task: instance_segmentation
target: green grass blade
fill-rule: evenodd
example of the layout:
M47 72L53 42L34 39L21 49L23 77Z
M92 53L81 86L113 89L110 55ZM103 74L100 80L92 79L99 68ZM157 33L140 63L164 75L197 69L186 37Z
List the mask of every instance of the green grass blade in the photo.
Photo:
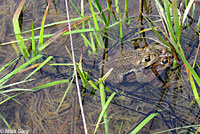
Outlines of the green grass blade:
M95 134L96 134L96 132L99 126L100 122L102 119L104 115L104 113L107 109L108 106L115 95L117 93L113 92L115 93L112 93L110 97L108 99L103 107L98 119L94 133Z
M23 81L12 83L8 85L6 85L0 86L0 90L3 89L8 88L12 86L18 85L23 83L33 81L35 79L30 79L26 81Z
M52 64L48 64L51 66L73 66L73 63L50 63Z
M121 18L126 19L124 18L128 17L128 2L129 1L125 0L124 9L123 17Z
M20 58L18 57L12 61L9 62L0 68L0 75L2 71L10 66Z
M94 28L90 28L92 29L83 29L82 31L82 29L79 31L72 31L73 35L75 33L79 33L79 32L83 33L86 32L90 32L94 31ZM43 27L48 27L64 23L66 23L69 21L63 21L59 23L59 22L54 23L50 24L49 24ZM9 45L13 43L17 43L21 41L19 40L15 40L17 41L13 41L2 43L0 45ZM44 33L43 38L49 38L55 35L56 34L47 34L45 35ZM76 19L71 19L70 22L82 20L82 18L74 18ZM24 41L32 40L32 38L30 37L28 38L23 38ZM32 32L32 30L27 30L29 31L22 32L25 33ZM41 27L37 27L39 28L35 28L34 31L39 30L37 29L41 29ZM35 36L35 40L40 38L40 36ZM64 34L61 35L67 35L70 33L68 32L67 32Z
M81 15L84 16L84 0L81 0Z
M65 21L52 22L54 23L46 24L45 23L44 28L51 27L52 27L56 25L64 24L68 23L68 20L63 20ZM82 19L81 17L77 17L79 18L74 18L70 19L70 22L78 21ZM23 35L23 33L27 33L32 32L32 30L29 30L21 32ZM42 29L40 28L42 27L38 27L34 29L34 31Z
M188 76L190 81L190 82L193 92L195 99L199 107L200 107L200 100L198 92L194 81L191 75L191 74L190 72Z
M180 56L186 66L192 74L198 85L200 88L200 79L196 72L194 70L183 55L182 54L175 44L173 44L173 45L176 50L176 51ZM198 94L198 92L196 88L195 84L191 75L190 76L190 72L188 75L189 77L190 83L192 87L193 92L195 97L195 99L197 102L200 108L200 99L198 98L200 98Z
M132 134L137 134L135 133L139 132L139 130L143 127L152 119L159 114L157 113L153 113L151 114L140 123L131 133Z
M77 13L82 17L80 18L84 18L85 17L81 15L83 14L81 14L76 6L72 0L70 0L70 2L75 9Z
M155 29L151 23L152 22L153 24L152 20L150 23L150 21L147 17L143 15L144 19L146 20L148 24L152 29L153 31L163 43L167 46L169 46L167 42L165 40ZM164 32L163 33L161 29L159 29L163 34ZM168 39L170 38L166 36ZM157 28L159 28L158 26Z
M99 28L97 20L96 15L93 8L91 1L92 0L89 0L90 9L92 13L94 23L96 31L98 32L99 30Z
M31 89L19 88L12 88L14 89L10 89L4 90L0 92L1 94L5 94L10 92L14 92L25 91L23 92L35 91Z
M198 31L196 32L200 32L200 16L198 19L197 27L198 29L197 28Z
M186 9L185 10L183 15L182 24L184 24L188 14L191 8L193 3L194 3L194 0L190 0Z
M55 33L52 38L51 38L39 47L38 50L41 51L44 49L52 42L62 35L69 35L69 32L63 32L65 33L61 32L63 33L57 32L59 33ZM79 33L89 32L93 32L95 30L92 28L88 29L83 29L71 31L72 34Z
M156 134L161 134L169 132L174 130L185 129L192 128L196 128L200 127L200 125L190 125L188 126L183 126L170 129L164 130L157 132L153 133ZM179 133L181 134L180 130ZM188 131L184 132L187 133L187 132ZM199 133L195 133L195 134L197 134ZM193 134L194 134L194 133L190 133ZM198 129L198 131L199 131L199 130Z
M197 64L196 64L199 70L200 70L200 66Z
M185 0L185 10L187 8L188 5L188 0ZM188 17L186 18L186 25L189 25L189 22L188 22ZM181 23L184 24L184 23ZM183 15L183 16L185 16ZM192 16L193 16L193 15ZM183 17L184 18L184 17ZM182 21L183 22L183 21Z
M100 81L99 85L100 83L99 88L100 86L100 93L102 108L103 108L105 104L106 99L105 94L104 88L104 84ZM109 134L108 118L107 115L107 111L106 109L103 116L104 120L105 128L105 133L108 134Z
M116 12L117 13L119 14L119 0L115 0Z
M38 90L49 87L54 86L60 84L68 83L70 81L68 80L58 80L60 81L55 81L45 84L44 84L40 86L38 86L34 88L31 89L33 90Z
M58 112L61 106L64 101L64 99L65 99L68 92L71 87L74 80L74 78L75 74L73 73L72 79L69 84L63 96L57 109L56 112Z
M19 16L26 0L22 0L15 13L13 17L12 23L13 21L13 27L16 39L16 40L20 41L18 42L18 46L23 56L27 59L29 55L29 54L26 47L24 43L24 40L22 36L21 37L21 32L18 20L19 18Z
M35 58L37 54L35 45L35 41L34 32L34 27L32 22L32 49L33 55Z
M94 11L93 6L91 2L91 0L89 0L90 9L92 13L93 19L93 20L95 27L96 32L94 36L95 36L95 40L96 39L98 43L101 48L104 48L104 44L100 33L99 27L96 16L97 16Z
M165 14L164 10L162 6L159 2L158 0L155 0L156 3L158 8L159 8L160 12L162 16L166 23L166 18L167 18Z
M76 65L77 71L79 75L80 76L83 83L85 86L88 82L87 79L84 73L79 67L76 63Z
M43 41L44 27L47 14L51 1L52 0L49 0L48 3L47 7L46 8L45 13L44 13L41 25L40 34L39 38L40 37L39 39L38 46L39 48L42 43L43 45Z
M121 13L120 15L120 37L122 41L123 37L123 33L122 24L121 17Z
M89 86L91 86L95 89L98 90L98 89L94 82L90 80L90 81L87 82L91 85Z
M193 3L192 14L192 18L194 18L195 10L196 9L196 5L197 4Z
M3 103L9 101L7 100L13 99L16 103L21 104L18 100L17 100L13 98L23 93L19 93L12 96L10 96L6 94L0 93L8 98L6 98L6 99L0 102L0 105L3 104Z
M48 62L54 57L52 56L50 56L42 63L32 72L30 72L32 73L28 75L24 80L27 80L29 78L36 72L40 69Z
M108 22L105 15L99 2L99 0L95 0L96 3L98 8L99 12L101 12L102 17L106 27L108 26Z
M0 85L2 83L17 73L24 68L29 65L33 62L37 60L43 56L44 55L39 55L29 60L25 63L17 68L7 75L1 79L0 80Z
M102 81L105 81L110 74L113 70L113 68L112 68L107 72L106 73L100 80Z
M1 113L0 112L0 117L9 129L12 130L11 127L4 117L3 117Z
M100 32L96 32L98 33L94 33L96 34L94 35L97 42L101 48L104 48L104 43Z
M93 50L94 48L93 49L94 45L93 47L92 45L88 39L87 38L85 34L81 33L80 34L82 37L84 41L86 47L89 45ZM77 26L75 26L77 30L79 30ZM89 27L90 28L91 28L90 24ZM90 33L91 33L91 32L90 31Z
M97 50L94 42L93 34L91 31L89 34L91 43L88 45L92 48L93 52L95 52L96 54ZM91 28L91 25L89 20L88 23L89 28Z
M164 0L164 5L166 13L166 18L165 18L168 30L169 30L171 37L175 42L177 42L176 37L175 37L172 25L172 21L170 8L169 1L168 0Z
M175 34L177 40L180 41L180 36L179 36L181 33L181 27L179 23L179 18L177 4L177 0L172 0L172 11L174 20L174 24Z
M106 30L111 29L115 26L120 24L120 21L115 21L115 22L104 29L100 30L103 31L108 31ZM130 20L136 18L134 17L130 17L128 18L120 20L122 21L122 22Z
M84 33L81 33L82 38L83 36L85 46L88 47L88 43L91 43L87 40L89 39L86 39L86 37ZM83 21L82 24L82 29L85 29L85 22L87 21ZM76 25L75 24L76 29L78 29Z

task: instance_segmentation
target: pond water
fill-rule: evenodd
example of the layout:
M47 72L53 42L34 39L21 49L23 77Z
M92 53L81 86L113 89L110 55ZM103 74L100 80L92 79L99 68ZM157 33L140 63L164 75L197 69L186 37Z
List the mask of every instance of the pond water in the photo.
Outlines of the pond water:
M151 67L144 68L144 75L140 75L141 78L148 74L148 82L138 82L135 73L131 72L125 75L122 82L113 82L111 74L105 82L105 86L111 90L107 93L108 97L113 92L117 93L108 108L109 130L111 134L124 134L129 133L148 116L152 113L158 112L158 115L154 118L138 132L142 134L154 133L163 130L186 126L195 125L199 125L199 107L195 102L192 90L182 60L177 68L172 68L171 65L162 70L157 70L157 75ZM55 112L69 84L63 84L43 89L36 92L30 92L24 93L14 98L21 103L10 100L0 105L0 113L10 125L13 131L27 130L32 134L55 134L70 133L79 134L84 133L83 125L79 106L76 88L75 84L73 83L59 111ZM139 25L138 18L134 17L129 24L123 23L123 42L120 37L119 25L114 26L107 32L109 39L105 39L104 43L108 45L108 51L98 48L98 54L88 54L89 48L84 46L83 38L78 34L73 34L73 42L77 61L83 56L83 67L94 81L102 76L102 71L105 69L98 66L103 62L109 61L109 57L113 56L117 53L125 51L128 49L134 51L138 46L142 47L145 46L143 41L135 38L141 37L137 34ZM82 84L81 88L82 98L88 131L89 133L93 133L101 110L101 101L99 92L88 86L85 88ZM56 80L67 79L71 80L73 69L71 66L59 66L53 67L47 65L35 75L32 77L36 80L27 83L15 86L17 88L30 88L44 84ZM19 3L9 0L1 2L1 6L0 41L3 43L15 40L12 28L12 17ZM46 7L46 1L26 1L23 14L23 23L22 31L30 30L33 22L35 27L39 27ZM44 59L51 55L55 58L49 63L72 63L64 46L70 47L69 36L62 36L55 41L46 49L42 52ZM198 37L193 31L192 27L196 28L196 23L199 16L198 9L195 13L195 19L190 28L183 29L182 40L183 49L190 64L192 64L198 47ZM57 1L51 4L45 24L52 23L57 21L66 20L65 5L64 1ZM15 51L11 45L0 46L0 65L2 66L16 57ZM138 16L139 8L139 1L134 1L128 0L129 16ZM152 19L158 19L154 2L147 1L149 12ZM24 79L31 71L21 73L12 78L8 83L18 82ZM5 69L0 76L1 78L24 62L22 57L19 62L9 68ZM66 26L62 24L45 29L45 34L53 33ZM195 132L194 128L187 128L170 131L164 133L177 133L181 131L184 133ZM153 38L159 40L153 32L149 31L145 33L145 37ZM0 133L7 130L6 124L2 120L0 123ZM70 17L74 18L78 17L71 5L70 8ZM96 133L105 133L103 121ZM85 6L87 9L85 14L90 15L89 5L86 1ZM23 35L25 37L31 37L31 32ZM154 42L148 39L146 44L151 44ZM106 8L106 1L103 1L101 4ZM121 7L124 7L124 1L120 1ZM200 61L199 56L197 56L197 64ZM35 31L35 35L39 35L39 31ZM10 96L16 94L16 92L11 92ZM5 96L1 95L1 100L4 100ZM149 28L146 23L144 28ZM78 5L79 1L73 1ZM198 74L199 69L195 68ZM29 44L32 42L25 42Z

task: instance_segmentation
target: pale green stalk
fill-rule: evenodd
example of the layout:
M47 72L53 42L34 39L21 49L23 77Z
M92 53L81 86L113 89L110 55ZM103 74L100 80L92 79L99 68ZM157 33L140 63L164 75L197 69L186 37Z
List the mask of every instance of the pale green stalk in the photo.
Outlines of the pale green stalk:
M52 0L49 0L48 3L47 7L46 8L45 13L44 13L41 25L40 34L39 43L38 41L38 46L39 48L42 43L43 45L43 41L44 27L47 14L51 1Z
M145 126L148 122L156 116L159 114L157 113L153 113L151 114L142 121L131 133L132 134L137 134L135 133L139 132L139 130Z
M94 42L93 34L91 31L89 34L91 43L88 45L92 48L93 52L95 52L96 54L97 50ZM91 28L90 21L88 21L88 25L90 29Z
M35 91L42 90L40 89L46 88L57 85L62 84L68 83L70 81L68 80L59 80L57 81L50 82L46 84L45 84L32 88L31 89Z
M10 73L5 76L1 79L0 80L0 84L7 80L14 75L24 68L29 65L33 62L37 60L43 56L41 55L37 55L37 56L29 60L25 63L14 70Z
M188 4L186 9L185 10L183 15L182 24L184 24L188 14L189 14L189 12L194 2L194 0L190 0Z
M32 55L33 53L32 57L36 57L37 53L35 45L35 41L34 32L34 27L32 22Z
M2 115L0 112L0 117L9 129L12 130L11 126L9 124L6 120ZM2 128L2 130L3 130L3 129Z
M116 12L117 13L119 14L119 1L117 0L115 0Z
M60 108L64 101L64 99L65 99L67 94L69 90L72 86L72 82L73 84L75 74L73 73L72 79L69 84L63 96L57 109L56 112L58 112Z
M42 63L32 72L30 72L32 73L28 75L24 80L26 80L32 76L34 74L40 69L48 62L54 57L52 56L50 56Z
M24 40L22 36L21 35L21 31L20 29L18 19L19 21L19 16L21 12L23 7L26 0L22 0L15 13L13 17L13 21L12 19L13 24L13 28L15 35L16 39L18 42L18 46L23 56L27 59L28 59L29 55L29 54L26 47L24 43Z
M117 93L112 93L110 97L108 99L103 107L98 119L95 129L94 134L96 134L96 132L103 117L105 112L106 111L108 106L115 95Z
M102 9L101 4L100 6L99 0L95 0L95 1L97 5L97 7L102 16L104 23L106 27L109 25L103 10Z
M104 106L106 101L105 93L104 88L104 84L100 81L99 85L100 83L99 88L100 86L100 94L102 107L102 110ZM105 110L103 115L105 127L105 133L108 134L109 134L109 128L108 121L107 110Z

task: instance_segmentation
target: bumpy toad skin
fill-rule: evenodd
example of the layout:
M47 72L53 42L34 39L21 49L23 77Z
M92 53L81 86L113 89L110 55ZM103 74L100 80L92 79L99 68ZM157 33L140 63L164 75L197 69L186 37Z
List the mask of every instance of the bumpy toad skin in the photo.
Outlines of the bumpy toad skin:
M131 72L135 72L137 81L140 82L146 82L148 78L148 75L144 75L143 72L144 69L148 67L157 62L161 62L157 64L160 64L168 59L169 61L169 57L171 57L171 54L167 52L165 47L159 47L151 46L152 47L139 48L135 50L129 50L123 51L123 53L120 52L108 58L108 62L103 65L103 66L101 64L100 68L102 67L104 67L104 71L105 73L111 69L112 67L113 69L113 70L108 78L114 82L114 83L118 83L123 81L124 75L125 75Z
M158 73L159 71L161 75L162 71L171 65L173 61L173 58L172 54L166 51L166 52L161 54L156 62L151 66L153 66L153 70L154 68ZM156 77L155 76L155 74L144 74L143 71L139 71L137 72L137 71L135 72L137 81L141 83L150 82L152 80L152 76Z

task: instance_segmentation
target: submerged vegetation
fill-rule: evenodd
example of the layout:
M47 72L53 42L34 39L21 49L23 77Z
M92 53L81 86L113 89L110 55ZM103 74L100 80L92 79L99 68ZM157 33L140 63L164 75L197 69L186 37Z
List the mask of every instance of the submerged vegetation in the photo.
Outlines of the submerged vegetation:
M192 64L187 59L182 44L182 31L187 28L191 28L192 22L196 25L194 31L199 37L200 25L200 17L197 24L194 21L195 3L199 4L197 1L193 0L188 1L186 0L179 3L175 0L170 1L166 0L161 1L155 0L155 6L159 15L156 20L149 13L149 9L147 9L147 5L152 3L145 0L140 0L140 6L139 17L137 15L133 16L129 16L128 8L130 8L127 0L123 0L124 7L119 6L122 1L115 0L112 4L112 1L106 0L106 9L100 0L94 0L96 1L89 0L88 3L91 14L87 16L85 13L84 1L81 1L81 5L70 0L70 3L80 17L75 18L46 25L45 23L51 3L51 0L48 1L41 24L40 28L34 28L34 22L31 30L22 32L19 22L19 17L25 6L26 0L22 0L13 16L13 29L15 37L15 41L3 43L2 45L17 43L17 45L12 45L15 51L17 56L6 64L1 66L0 71L1 75L0 79L1 105L11 100L19 104L21 103L16 98L20 95L41 90L53 86L61 84L68 84L68 86L54 113L58 113L63 103L67 97L67 95L75 80L79 90L79 85L84 89L91 89L95 92L99 92L101 103L101 111L99 114L93 133L97 133L100 124L104 124L105 133L108 134L110 129L109 125L113 123L109 121L108 111L109 105L112 101L115 102L115 97L118 91L116 90L109 89L106 84L107 79L112 72L113 74L113 68L104 74L101 74L102 77L97 79L92 78L91 73L84 68L82 61L82 55L80 56L80 60L76 61L73 49L73 44L71 47L72 52L67 48L70 46L65 45L66 51L66 56L70 57L71 63L60 63L54 62L54 56L50 56L46 50L49 47L59 38L64 36L76 34L80 34L89 55L98 55L99 51L103 50L103 54L104 60L107 60L109 49L108 41L113 39L109 35L110 30L115 28L119 29L119 37L121 50L123 50L126 42L124 33L124 27L128 27L136 18L139 18L139 25L137 30L131 38L130 41L141 40L148 45L146 39L152 40L159 43L159 45L164 45L168 47L174 58L173 61L172 69L178 68L183 61L187 75L195 100L195 102L190 102L190 104L196 103L200 107L199 89L200 85L200 79L194 68L196 66L200 68L197 61L199 46L196 52L195 58ZM37 80L38 73L46 66L50 67L66 66L75 68L73 72L69 74L69 78L54 81L37 86L23 88L19 88L22 84ZM163 110L158 108L147 115L142 121L138 122L136 127L127 131L133 134L138 132L148 123L155 118L158 114L162 114ZM188 131L182 128L191 128L193 133L199 133L199 125L191 124L185 127L183 123L181 129L178 125L176 128L161 131L156 133L160 133L182 129L184 133ZM84 99L84 91L80 92L78 89L78 93L85 133L88 133L86 121L88 117L84 117L84 110L82 107L82 103ZM61 24L69 24L55 33L45 35L44 33L46 28L55 26ZM152 30L159 40L147 38L144 33ZM1 112L0 117L9 129L13 129ZM27 38L23 37L23 34L31 32L32 36ZM166 90L171 81L162 84ZM16 82L13 83L12 78L19 77ZM35 36L36 31L40 29L39 36ZM25 73L25 77L20 77L21 73ZM31 46L27 42L31 40ZM148 24L148 27L144 25L142 24ZM143 8L145 9L146 13L144 13ZM5 72L10 69L9 73ZM81 85L77 83L81 81ZM179 5L186 5L184 7ZM71 37L71 44L73 41ZM119 128L119 134L121 129Z

